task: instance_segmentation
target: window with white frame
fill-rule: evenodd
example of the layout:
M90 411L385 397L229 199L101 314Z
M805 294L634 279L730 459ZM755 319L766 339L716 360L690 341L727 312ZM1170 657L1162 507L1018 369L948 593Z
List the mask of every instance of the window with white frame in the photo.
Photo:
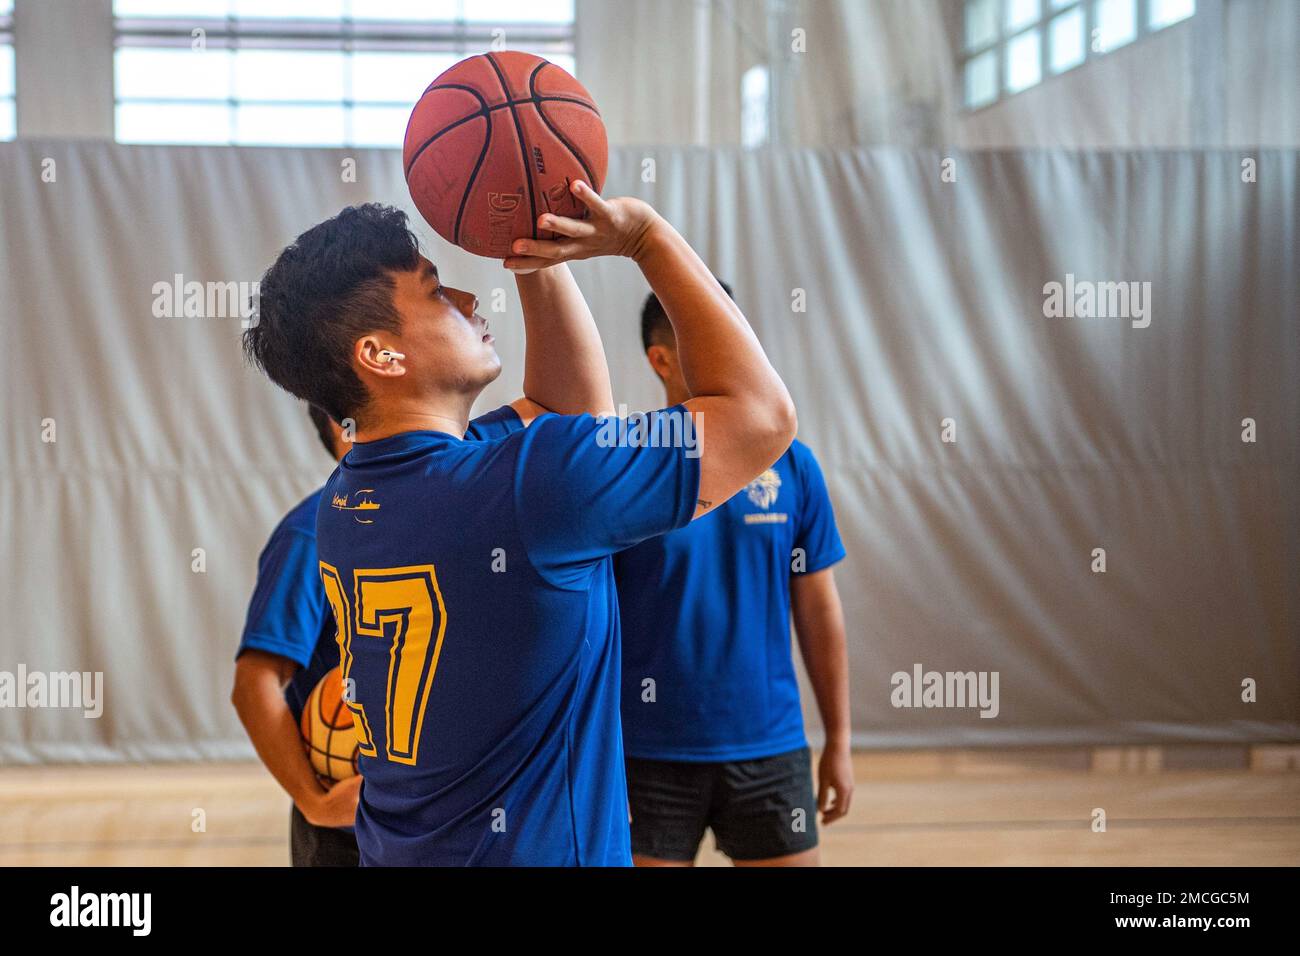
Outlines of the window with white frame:
M962 39L963 102L968 109L975 110L1034 86L1046 78L1064 73L1089 60L1120 48L1146 35L1187 19L1195 13L1196 0L965 0Z
M411 108L425 88L438 74L463 57L495 48L526 50L574 72L574 0L114 0L115 59L115 132L119 142L400 147Z
M15 69L13 38L13 0L0 0L0 140L13 140L16 134Z
M751 67L742 74L741 91L741 137L742 145L747 148L756 148L767 144L770 136L769 124L770 120L770 72L767 64L758 64Z

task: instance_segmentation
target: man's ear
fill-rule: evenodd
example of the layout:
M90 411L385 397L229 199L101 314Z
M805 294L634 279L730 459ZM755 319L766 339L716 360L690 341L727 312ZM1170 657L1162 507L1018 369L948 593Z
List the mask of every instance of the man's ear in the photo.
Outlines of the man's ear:
M406 373L404 357L392 344L386 345L377 334L369 334L357 340L354 346L354 358L360 370L383 377L400 377Z
M671 349L661 344L652 344L646 351L647 358L652 369L662 382L668 382L672 374L676 358Z

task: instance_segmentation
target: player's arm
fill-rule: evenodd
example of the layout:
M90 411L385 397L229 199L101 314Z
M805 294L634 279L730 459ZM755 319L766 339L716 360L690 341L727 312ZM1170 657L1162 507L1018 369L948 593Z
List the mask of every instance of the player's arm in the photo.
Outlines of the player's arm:
M231 700L260 759L309 821L318 826L340 827L353 825L355 819L361 778L355 777L335 784L327 790L319 781L306 755L299 730L284 697L284 688L299 667L295 662L279 655L257 650L246 650L238 658Z
M685 380L693 397L685 404L701 430L700 478L696 517L724 502L782 455L793 439L796 429L796 411L785 385L772 367L743 314L676 230L643 201L626 197L606 201L587 188L574 191L592 213L585 222L555 216L552 229L566 237L560 240L518 240L515 245L518 254L505 262L508 268L532 268L564 261L602 255L628 256L638 264L673 325Z
M523 311L526 340L523 400L511 404L525 421L546 411L568 414L612 414L614 406L608 366L598 330L591 312L567 265L562 263L550 267L514 271ZM547 213L539 218L539 228L549 230L555 217Z
M850 715L847 646L843 610L831 567L811 573L790 575L792 609L798 642L825 730L826 740L818 771L818 804L824 824L833 822L848 813L853 791L853 772L850 747Z

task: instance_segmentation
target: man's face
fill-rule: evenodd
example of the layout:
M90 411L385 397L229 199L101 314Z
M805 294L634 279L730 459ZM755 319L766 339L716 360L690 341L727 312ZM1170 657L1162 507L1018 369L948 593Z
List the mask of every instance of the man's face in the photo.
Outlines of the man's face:
M478 391L500 375L501 365L486 319L477 314L478 299L473 294L442 284L435 266L421 255L418 270L394 274L393 304L402 316L401 334L393 348L406 356L403 362L418 388L431 390Z

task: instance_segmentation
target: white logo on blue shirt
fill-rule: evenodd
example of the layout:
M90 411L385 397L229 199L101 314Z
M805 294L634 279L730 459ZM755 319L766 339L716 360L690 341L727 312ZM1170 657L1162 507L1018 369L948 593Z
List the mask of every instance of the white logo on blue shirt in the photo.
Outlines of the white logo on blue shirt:
M769 468L746 486L747 495L754 504L765 509L769 508L777 499L782 480L774 469Z

